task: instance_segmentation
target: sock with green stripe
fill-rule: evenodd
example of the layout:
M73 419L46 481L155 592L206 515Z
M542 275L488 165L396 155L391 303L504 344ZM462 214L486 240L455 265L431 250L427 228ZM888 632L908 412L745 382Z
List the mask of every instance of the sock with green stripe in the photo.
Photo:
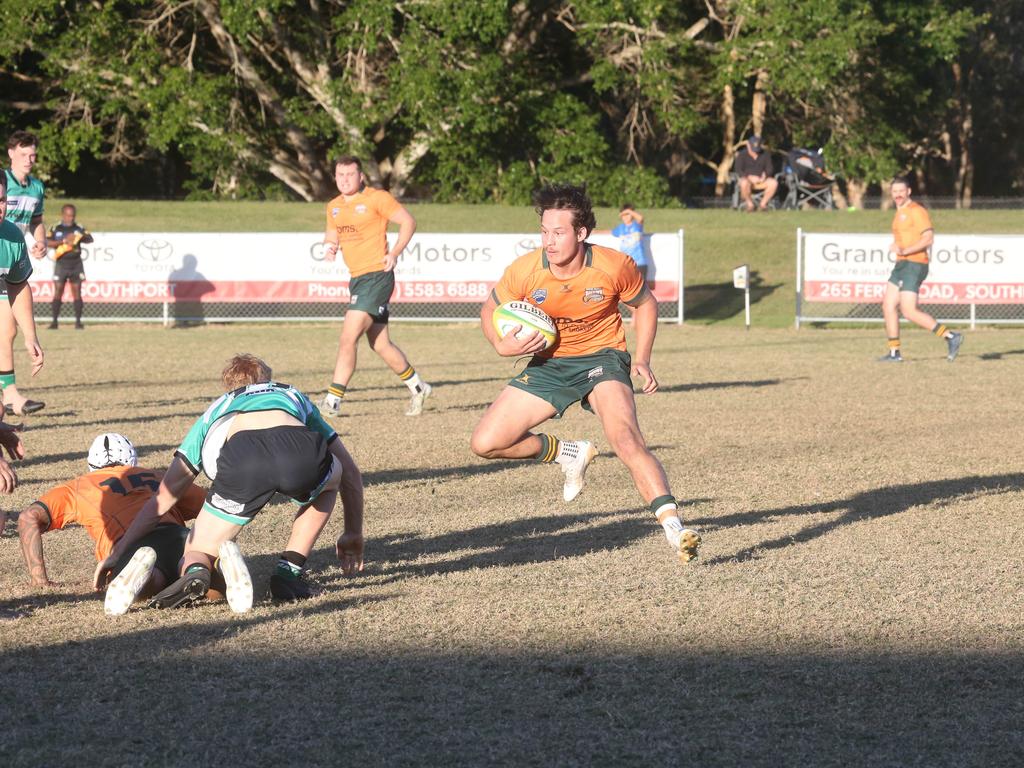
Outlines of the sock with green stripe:
M538 434L541 441L541 448L534 458L542 463L550 463L554 462L559 452L562 441L552 435L546 434Z
M412 393L416 394L420 392L422 388L422 381L413 367L409 365L406 370L398 374L399 378L403 381Z
M308 558L297 552L288 550L282 553L276 565L276 573L284 578L295 579L300 575L307 559Z

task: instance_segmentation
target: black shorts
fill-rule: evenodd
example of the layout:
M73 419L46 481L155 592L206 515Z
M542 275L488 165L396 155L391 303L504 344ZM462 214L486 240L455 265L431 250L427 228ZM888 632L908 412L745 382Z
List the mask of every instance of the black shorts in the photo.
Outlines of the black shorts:
M222 519L240 525L246 525L278 492L288 496L299 505L307 504L317 497L332 475L333 458L322 435L303 426L286 425L257 430L247 430L236 433L223 446L218 457L216 476L207 495L204 509Z
M54 281L68 281L74 283L79 283L85 279L84 266L81 258L77 258L65 256L54 263L53 274Z
M175 524L159 525L151 532L133 544L122 556L114 566L112 570L115 576L127 565L129 561L140 548L147 546L153 548L157 555L155 567L162 572L170 583L178 578L180 561L183 555L186 540L190 530L183 526Z

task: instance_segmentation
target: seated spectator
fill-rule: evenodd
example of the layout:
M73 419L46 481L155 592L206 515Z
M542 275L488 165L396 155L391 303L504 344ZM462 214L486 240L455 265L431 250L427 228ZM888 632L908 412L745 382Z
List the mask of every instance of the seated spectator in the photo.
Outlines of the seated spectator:
M766 211L778 188L778 181L775 179L771 157L763 148L761 137L755 134L749 137L746 143L746 148L737 155L734 166L737 176L741 200L747 213L757 210ZM756 191L762 193L759 207L755 206L752 194Z

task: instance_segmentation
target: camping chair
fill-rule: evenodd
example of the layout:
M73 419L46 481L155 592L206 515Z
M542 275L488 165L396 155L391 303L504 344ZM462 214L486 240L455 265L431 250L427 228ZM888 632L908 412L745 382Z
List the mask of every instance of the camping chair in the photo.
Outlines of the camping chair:
M836 208L832 193L832 187L835 183L835 178L826 174L824 159L820 150L816 151L794 148L788 152L784 171L788 191L782 208L795 210L811 206L831 210Z

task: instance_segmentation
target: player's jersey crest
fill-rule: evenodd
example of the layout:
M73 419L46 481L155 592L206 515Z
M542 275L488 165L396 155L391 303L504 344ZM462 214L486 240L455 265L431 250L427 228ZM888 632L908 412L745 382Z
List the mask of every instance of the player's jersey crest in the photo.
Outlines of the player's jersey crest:
M583 303L598 303L604 300L604 291L602 287L596 287L594 288L587 288L584 290Z
M533 291L530 296L531 300L536 304L540 304L544 302L548 294L547 289L540 288Z

